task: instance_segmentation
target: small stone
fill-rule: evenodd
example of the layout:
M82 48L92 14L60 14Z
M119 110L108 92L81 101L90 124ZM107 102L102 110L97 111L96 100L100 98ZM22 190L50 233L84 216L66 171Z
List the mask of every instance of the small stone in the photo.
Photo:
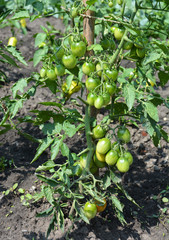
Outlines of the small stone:
M165 117L162 119L165 121L167 121L167 118Z
M155 165L154 167L154 171L160 171L160 168L159 167Z

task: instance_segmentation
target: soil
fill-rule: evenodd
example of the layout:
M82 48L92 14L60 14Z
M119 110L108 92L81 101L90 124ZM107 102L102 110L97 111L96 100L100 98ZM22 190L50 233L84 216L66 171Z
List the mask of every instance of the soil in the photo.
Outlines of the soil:
M108 203L106 211L94 218L89 226L82 221L75 224L69 231L69 236L57 229L51 233L48 239L51 240L72 239L76 240L80 239L103 240L169 240L169 207L168 203L162 203L162 198L160 192L169 186L169 144L162 140L160 147L155 147L149 137L141 126L139 129L131 127L132 142L127 145L134 157L134 162L129 172L123 175L123 183L125 188L131 196L142 207L139 208L125 199L125 204L124 213L127 224L123 227L115 216L111 208ZM18 183L18 188L23 188L26 192L31 193L35 191L38 186L37 178L35 174L36 167L47 159L49 153L44 153L35 163L30 164L36 151L38 144L30 142L13 130L5 134L0 136L0 158L3 157L8 160L13 159L15 167L6 168L0 175L0 239L7 240L11 239L16 240L45 240L46 231L48 227L50 218L36 218L36 213L48 208L48 203L44 201L39 203L24 206L20 198L21 194L16 190L4 196L3 192L9 189L16 183ZM38 32L42 32L40 25L46 25L47 20L57 29L63 30L64 26L61 20L52 18L46 19L38 19L31 23L28 23L28 31L27 35L23 35L19 30L17 35L18 41L18 47L27 61L33 57L34 47L33 35ZM11 93L11 87L15 81L23 77L28 77L32 71L39 71L40 65L34 69L31 61L27 67L14 68L7 65L0 66L6 73L9 81L0 88L0 95L1 97ZM43 88L38 90L35 96L24 104L24 108L20 111L20 115L24 115L28 113L30 109L37 109L39 101L51 101L55 98L48 90ZM164 127L165 131L169 133L169 112L164 106L160 106L159 110L160 122ZM69 145L72 151L76 152L83 146L82 135L69 140ZM35 136L39 136L39 129L26 123L22 124L23 130ZM4 44L11 35L10 27L0 29L0 35ZM169 88L169 84L164 88L158 87L157 90L163 97L168 97ZM66 231L72 225L67 218L65 226ZM129 64L124 61L124 65ZM169 194L165 196L169 197Z

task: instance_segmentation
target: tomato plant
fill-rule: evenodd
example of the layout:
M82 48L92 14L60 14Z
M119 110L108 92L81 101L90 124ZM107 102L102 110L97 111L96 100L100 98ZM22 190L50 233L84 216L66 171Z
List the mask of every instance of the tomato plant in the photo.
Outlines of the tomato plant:
M133 157L128 148L132 148L129 143L132 139L131 129L132 125L144 127L157 147L162 139L168 140L168 135L159 120L158 109L161 105L169 107L169 98L164 98L155 90L159 86L164 88L168 81L168 40L167 14L163 14L167 11L166 1L128 1L124 0L112 1L78 1L67 1L62 7L63 1L48 1L44 4L39 0L37 5L32 1L26 1L26 9L23 3L20 7L13 5L13 10L7 11L4 19L8 16L8 21L20 21L27 18L32 21L39 17L57 15L66 23L72 23L65 26L65 30L61 32L48 23L46 27L42 26L43 32L35 34L35 52L33 58L34 67L41 63L40 72L32 72L31 77L19 79L11 89L13 94L1 99L2 118L0 126L4 128L3 132L13 129L39 145L32 162L36 161L48 148L50 153L46 162L36 168L36 175L42 185L41 190L36 200L43 198L50 203L50 208L43 212L37 216L51 216L51 221L47 234L51 231L55 223L64 230L64 218L69 217L76 220L80 218L89 224L89 220L95 217L96 213L104 210L108 201L112 206L113 212L124 225L125 221L123 214L123 205L120 201L120 190L129 200L134 201L123 188L122 184L121 175L129 170L132 163L134 169ZM52 97L47 102L39 103L47 110L31 109L34 114L23 118L17 118L19 111L25 101L32 100L38 87L47 88ZM19 52L15 48L4 46L0 51L2 62L10 62L13 66L17 65L9 55L25 63ZM39 139L23 131L20 125L24 122L38 126L43 136ZM68 144L70 138L83 142L76 148ZM16 39L14 39L7 45L16 46ZM60 154L64 156L64 161L60 162ZM12 36L16 36L12 25ZM15 118L15 122L11 119Z

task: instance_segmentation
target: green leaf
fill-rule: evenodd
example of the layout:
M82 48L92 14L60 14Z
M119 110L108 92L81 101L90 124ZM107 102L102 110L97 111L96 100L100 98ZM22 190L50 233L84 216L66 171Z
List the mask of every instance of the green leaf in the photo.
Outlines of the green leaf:
M69 154L69 149L67 145L63 142L62 143L60 147L61 151L61 152L63 156L67 156L68 158Z
M64 215L62 210L61 209L60 207L58 210L58 224L61 230L64 232Z
M22 78L18 80L12 87L13 98L15 98L17 94L18 90L19 91L23 93L25 87L27 87L27 79L26 78Z
M111 179L109 175L109 174L108 170L104 175L103 180L103 185L104 189L107 189L111 184Z
M129 112L132 108L134 103L135 97L135 88L130 84L125 84L125 85L123 90L126 103L128 107Z
M88 51L93 50L94 52L101 51L103 50L102 46L99 44L93 44L87 47L87 49Z
M11 115L12 113L11 118L13 118L14 117L20 108L22 108L23 104L24 99L23 101L23 99L20 99L16 101L12 103L12 104L9 109L10 109Z
M14 14L14 16L10 19L13 20L18 20L24 18L29 18L30 17L28 11L19 11L19 12Z
M144 102L145 107L145 111L148 113L151 118L157 122L159 121L159 119L157 107L155 107L153 103L149 102Z
M159 71L158 76L160 80L160 84L162 87L166 85L165 84L169 81L169 72Z
M36 66L47 53L48 49L47 51L47 48L43 47L45 48L38 49L35 53L33 59L34 68Z
M145 57L143 61L143 65L147 65L148 63L153 62L156 60L160 59L162 54L160 52L160 54L153 51L151 52Z
M55 159L59 152L59 150L63 140L58 138L55 138L53 144L51 146L51 160L55 160Z
M50 186L43 186L42 190L44 194L44 195L49 203L52 205L53 205L54 198L53 197L53 192Z
M44 151L53 143L54 139L50 138L52 137L47 137L47 138L43 140L41 144L39 146L36 153L34 158L33 159L31 163L32 163L37 160Z
M50 161L45 162L43 165L39 166L36 170L36 172L41 171L47 171L51 169L52 169L57 166L54 162L49 160Z
M42 181L46 183L52 187L54 187L59 186L57 185L61 182L58 183L56 180L48 178L42 175L36 174L37 177Z
M123 212L123 206L116 196L115 195L111 195L111 197L110 197L112 201L112 203L119 211Z
M53 206L49 208L48 209L36 214L36 217L46 217L52 214L54 210L53 211Z
M57 225L57 219L56 214L55 212L51 220L48 228L46 237L48 238L49 234L50 234L51 230L54 230L55 224L56 223Z
M38 47L41 43L45 41L47 36L46 33L39 33L36 35L35 42L35 47Z
M94 5L95 2L96 4L97 0L89 0L85 2L87 3L86 4L90 5L88 6Z
M18 61L27 66L27 64L25 60L24 59L24 58L18 50L15 49L17 48L9 46L5 48L8 53L12 54L12 56L14 56Z
M64 121L63 127L63 131L64 129L66 136L67 134L69 138L70 136L70 138L74 136L77 131L76 127L74 127L76 126L72 124L68 121Z
M0 54L6 61L5 62L12 65L16 67L18 67L18 66L14 60L10 57L7 55L3 53L0 53Z
M110 175L112 182L116 184L121 182L122 180L120 175L116 173L114 173L114 172L110 170Z

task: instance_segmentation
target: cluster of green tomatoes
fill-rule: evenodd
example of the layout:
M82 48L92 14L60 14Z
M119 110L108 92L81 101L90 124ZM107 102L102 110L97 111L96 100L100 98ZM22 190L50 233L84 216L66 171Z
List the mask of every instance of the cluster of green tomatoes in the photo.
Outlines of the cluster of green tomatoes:
M96 174L97 176L100 167L101 168L108 167L113 167L114 170L117 170L123 173L127 172L129 170L130 166L133 162L133 157L131 153L127 150L124 149L123 144L128 143L130 143L129 142L131 138L130 131L124 126L120 126L117 131L117 140L119 140L112 143L111 144L111 140L107 137L106 138L106 133L107 133L104 127L100 125L96 125L92 130L92 135L95 146L95 150L92 158L90 162L90 172L95 175ZM84 152L80 157L74 164L73 169L74 167L74 174L79 177L82 173L83 169L85 169L87 165L87 160L88 152Z

